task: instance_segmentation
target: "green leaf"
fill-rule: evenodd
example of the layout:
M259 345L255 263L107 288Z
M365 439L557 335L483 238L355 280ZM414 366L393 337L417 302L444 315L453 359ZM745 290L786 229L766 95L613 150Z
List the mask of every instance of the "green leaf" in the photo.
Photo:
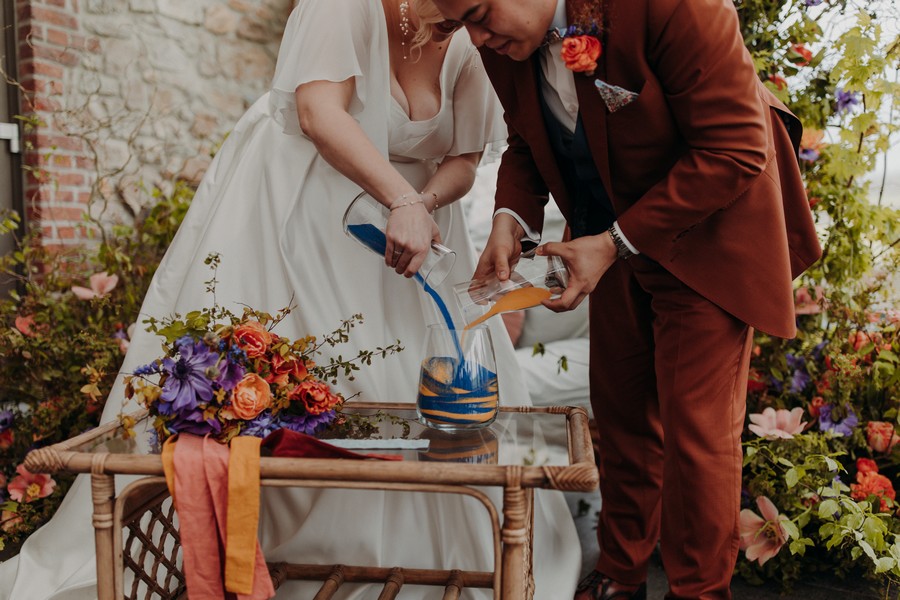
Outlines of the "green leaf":
M800 471L796 468L790 468L785 474L785 481L788 489L795 487L799 481L800 477Z
M781 519L780 522L781 525L785 530L790 538L796 540L800 538L800 532L796 524L788 519Z
M893 569L897 565L897 561L893 558L889 557L882 557L875 560L875 573L882 573L887 572Z
M836 500L832 499L828 499L820 503L818 513L821 518L834 519L836 513L840 513L840 506Z

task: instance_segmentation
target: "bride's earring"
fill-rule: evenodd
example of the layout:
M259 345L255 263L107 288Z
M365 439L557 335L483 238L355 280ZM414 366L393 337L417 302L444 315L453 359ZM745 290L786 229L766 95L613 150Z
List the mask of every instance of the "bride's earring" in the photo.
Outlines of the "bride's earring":
M404 0L399 4L400 20L399 26L401 34L402 57L404 60L408 59L407 42L409 36L410 28L408 13L409 9L409 4L408 0Z

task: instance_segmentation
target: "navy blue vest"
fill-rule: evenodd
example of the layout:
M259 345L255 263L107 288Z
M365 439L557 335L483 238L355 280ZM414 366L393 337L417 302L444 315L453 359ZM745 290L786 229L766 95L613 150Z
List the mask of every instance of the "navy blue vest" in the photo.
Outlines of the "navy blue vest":
M579 113L574 133L570 134L551 112L539 87L540 103L552 149L570 198L572 212L567 216L573 239L586 235L596 235L608 229L615 220L616 216L607 193L592 158L587 136ZM539 65L537 69L539 82L543 81L543 75Z

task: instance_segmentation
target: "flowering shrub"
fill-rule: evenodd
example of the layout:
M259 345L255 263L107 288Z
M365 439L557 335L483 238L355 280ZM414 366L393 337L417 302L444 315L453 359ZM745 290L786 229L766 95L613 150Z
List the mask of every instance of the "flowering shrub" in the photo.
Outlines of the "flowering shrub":
M899 211L871 201L870 178L877 154L887 148L896 124L885 120L887 103L900 92L891 74L898 66L897 9L892 3L869 0L736 0L744 37L761 79L804 123L799 160L824 251L823 259L803 276L796 291L797 339L779 341L758 333L748 384L748 425L745 436L742 548L737 571L750 581L779 580L788 586L811 572L864 575L886 584L900 575L900 521L894 501L900 466L897 434L900 379L897 296L887 276L898 271Z
M852 308L829 302L821 313L798 315L800 334L795 340L777 340L758 335L748 395L749 424L745 444L744 499L748 509L763 497L783 516L776 520L769 514L756 530L770 532L766 539L772 542L775 521L788 533L773 556L752 550L748 544L737 570L751 581L777 577L788 584L813 571L849 573L855 568L872 577L884 573L900 577L900 521L894 486L900 472L897 425L900 390L900 315L866 312L854 318ZM775 543L765 547L775 551Z
M133 227L116 227L94 247L50 252L33 236L20 240L18 251L0 258L0 276L15 287L9 297L0 297L0 483L0 548L10 553L35 528L52 515L74 477L60 474L47 481L30 480L21 495L13 491L31 475L20 471L24 456L33 448L62 441L96 425L127 346L128 335L149 282L191 200L192 190L179 186L170 197L157 197L157 204ZM12 235L16 229L17 215L0 215L0 235ZM31 486L39 482L38 493Z

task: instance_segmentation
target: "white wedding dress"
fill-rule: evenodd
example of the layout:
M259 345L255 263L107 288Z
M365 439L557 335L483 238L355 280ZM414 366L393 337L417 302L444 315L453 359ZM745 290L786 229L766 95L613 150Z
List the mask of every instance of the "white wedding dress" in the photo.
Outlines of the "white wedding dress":
M366 321L351 331L351 343L332 351L354 356L354 348L374 349L399 339L406 350L361 369L354 380L335 387L347 397L359 393L358 401L414 402L426 325L440 321L432 301L417 284L385 268L383 260L343 234L341 227L343 211L360 189L326 162L299 129L292 91L304 81L355 79L356 93L350 110L371 139L415 187L420 189L443 156L477 151L505 136L496 105L477 53L463 30L452 37L441 75L443 95L440 113L426 121L411 121L390 95L385 15L379 0L302 0L287 23L271 90L256 102L239 121L212 162L187 215L152 282L140 318L186 312L213 303L205 288L211 274L203 259L212 251L222 254L215 299L240 314L242 303L271 313L293 301L299 307L275 331L290 338L330 332L351 314L362 313ZM266 488L263 494L260 539L268 560L275 561L491 570L493 555L489 524L478 504L469 498L395 492ZM88 599L96 597L89 480L81 475L52 520L28 539L19 556L0 565L0 600ZM535 510L535 570L538 600L571 599L580 567L580 546L570 514L560 493L538 492ZM458 252L455 267L447 279L448 283L470 279L476 261L458 202L436 211L444 243ZM501 404L510 405L529 403L512 347L499 319L490 324L497 356ZM123 366L124 374L160 355L160 340L138 326ZM107 422L123 411L123 387L118 380L102 416ZM313 598L309 583L287 582L278 592L277 598ZM348 586L336 598L377 598L380 588ZM399 597L410 600L440 597L437 588L405 588ZM466 590L465 598L490 598L489 592ZM452 299L447 283L439 290L448 301Z

